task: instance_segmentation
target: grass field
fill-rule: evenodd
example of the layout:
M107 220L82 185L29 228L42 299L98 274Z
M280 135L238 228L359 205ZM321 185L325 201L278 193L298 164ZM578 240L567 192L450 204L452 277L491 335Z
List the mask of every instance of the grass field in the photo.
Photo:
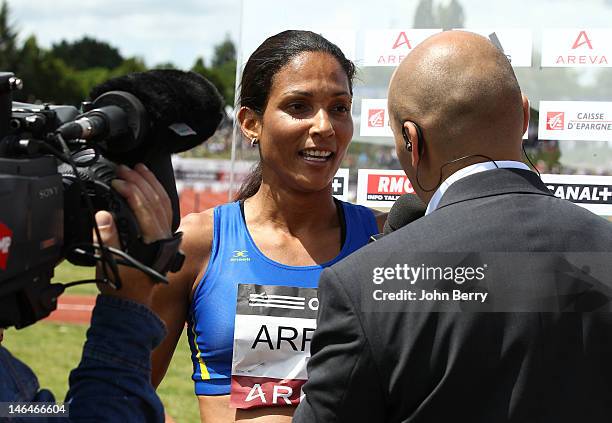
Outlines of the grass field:
M93 267L86 267L76 266L64 260L61 264L54 269L54 275L53 282L66 283L79 280L94 279L95 271ZM67 289L65 294L80 295L98 295L98 290L95 284L91 282L91 284L78 285Z
M87 326L41 322L21 330L10 329L6 331L3 344L17 357L32 367L39 379L41 387L50 389L59 401L63 400L68 388L68 377L70 370L77 366L80 360ZM158 391L168 414L178 423L199 421L199 414L197 400L193 391L191 376L192 369L186 335L183 334L167 374ZM55 282L67 282L79 279L87 279L93 276L93 268L80 268L64 262L56 270ZM67 294L92 295L97 294L97 288L93 284L69 288Z

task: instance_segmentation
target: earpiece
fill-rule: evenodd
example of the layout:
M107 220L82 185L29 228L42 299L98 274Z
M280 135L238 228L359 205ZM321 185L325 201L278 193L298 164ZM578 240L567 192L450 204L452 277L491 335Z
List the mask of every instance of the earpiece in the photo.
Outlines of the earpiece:
M405 142L405 147L408 152L412 152L412 144L407 134L405 126L402 126L402 135Z

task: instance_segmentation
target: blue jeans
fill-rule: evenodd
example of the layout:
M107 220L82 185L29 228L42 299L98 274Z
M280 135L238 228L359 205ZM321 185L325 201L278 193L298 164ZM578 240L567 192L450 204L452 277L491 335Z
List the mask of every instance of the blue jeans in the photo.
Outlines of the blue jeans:
M81 361L78 367L71 372L69 379L70 387L65 400L69 405L70 421L131 422L164 422L163 406L150 381L151 365L151 352L162 340L166 333L164 324L153 312L143 305L124 299L102 295L97 298ZM51 392L39 389L38 381L32 370L15 358L4 348L0 346L0 402L53 402L54 398ZM45 422L44 418L12 420L18 422L24 421ZM49 422L62 421L53 417Z

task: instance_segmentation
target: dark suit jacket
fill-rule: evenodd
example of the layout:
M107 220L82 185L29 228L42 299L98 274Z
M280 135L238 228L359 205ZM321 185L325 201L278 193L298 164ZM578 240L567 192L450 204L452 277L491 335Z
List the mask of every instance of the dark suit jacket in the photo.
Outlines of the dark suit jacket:
M497 169L466 177L451 185L434 212L364 248L325 271L320 278L318 327L313 337L308 368L309 379L304 388L306 396L296 411L294 422L605 422L612 422L612 316L610 305L610 279L604 281L597 313L559 312L450 313L364 312L362 287L372 286L372 268L394 262L408 262L419 252L612 252L612 223L569 202L555 198L533 172L514 169Z

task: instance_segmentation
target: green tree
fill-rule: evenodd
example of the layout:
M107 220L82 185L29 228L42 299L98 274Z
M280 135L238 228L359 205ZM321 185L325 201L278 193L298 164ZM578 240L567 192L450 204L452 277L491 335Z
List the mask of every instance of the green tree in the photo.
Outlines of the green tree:
M227 37L223 42L215 46L214 50L214 54L211 67L207 67L202 57L197 58L191 70L202 75L210 81L219 91L225 100L226 104L233 105L235 96L236 58L236 50L232 41Z
M235 66L236 58L236 49L234 44L231 40L227 34L224 41L214 47L214 54L212 62L212 68L219 68L226 64L231 63Z
M29 102L49 102L57 104L70 104L79 106L84 94L74 71L62 61L39 47L34 36L30 36L26 41L19 52L19 65L16 72L24 82L24 88L20 91L14 93L14 99Z
M0 71L14 71L16 70L18 50L17 45L17 38L18 32L9 21L9 8L6 0L4 0L0 8Z
M112 78L125 75L129 73L142 72L147 70L144 60L138 57L133 57L124 60L120 65L112 70L109 75L109 78Z
M154 66L154 69L177 69L177 67L171 62L162 62L164 63L160 63Z
M234 44L227 35L225 40L214 48L214 54L212 62L212 69L222 84L222 88L219 89L225 100L226 104L233 105L235 100L236 66L237 66L236 55L236 49Z
M195 62L191 69L191 71L198 73L208 79L219 91L222 95L225 90L225 86L223 81L220 77L215 69L209 68L206 66L202 57L198 57Z
M89 98L89 94L95 86L104 82L110 78L111 71L105 68L92 68L74 72L74 76L78 82L79 87L82 94L82 99Z
M64 40L54 45L48 50L41 48L34 36L30 36L20 47L18 43L18 32L9 21L9 9L6 0L2 0L0 8L0 70L12 71L24 81L24 89L14 94L15 100L30 102L47 102L59 104L71 104L77 106L86 98L93 87L111 78L122 76L129 73L147 71L145 63L140 57L123 58L117 49L109 44L86 36L79 40L70 42ZM227 36L224 41L215 46L213 59L210 66L206 66L202 58L197 58L192 70L201 74L212 82L218 89L228 104L233 104L236 67L236 49L232 41ZM172 63L160 63L155 68L176 68Z
M109 69L113 69L121 65L124 60L118 50L107 43L86 36L81 39L73 42L68 42L64 40L59 43L52 46L51 53L56 57L61 59L67 64L75 69L80 70L97 67Z

